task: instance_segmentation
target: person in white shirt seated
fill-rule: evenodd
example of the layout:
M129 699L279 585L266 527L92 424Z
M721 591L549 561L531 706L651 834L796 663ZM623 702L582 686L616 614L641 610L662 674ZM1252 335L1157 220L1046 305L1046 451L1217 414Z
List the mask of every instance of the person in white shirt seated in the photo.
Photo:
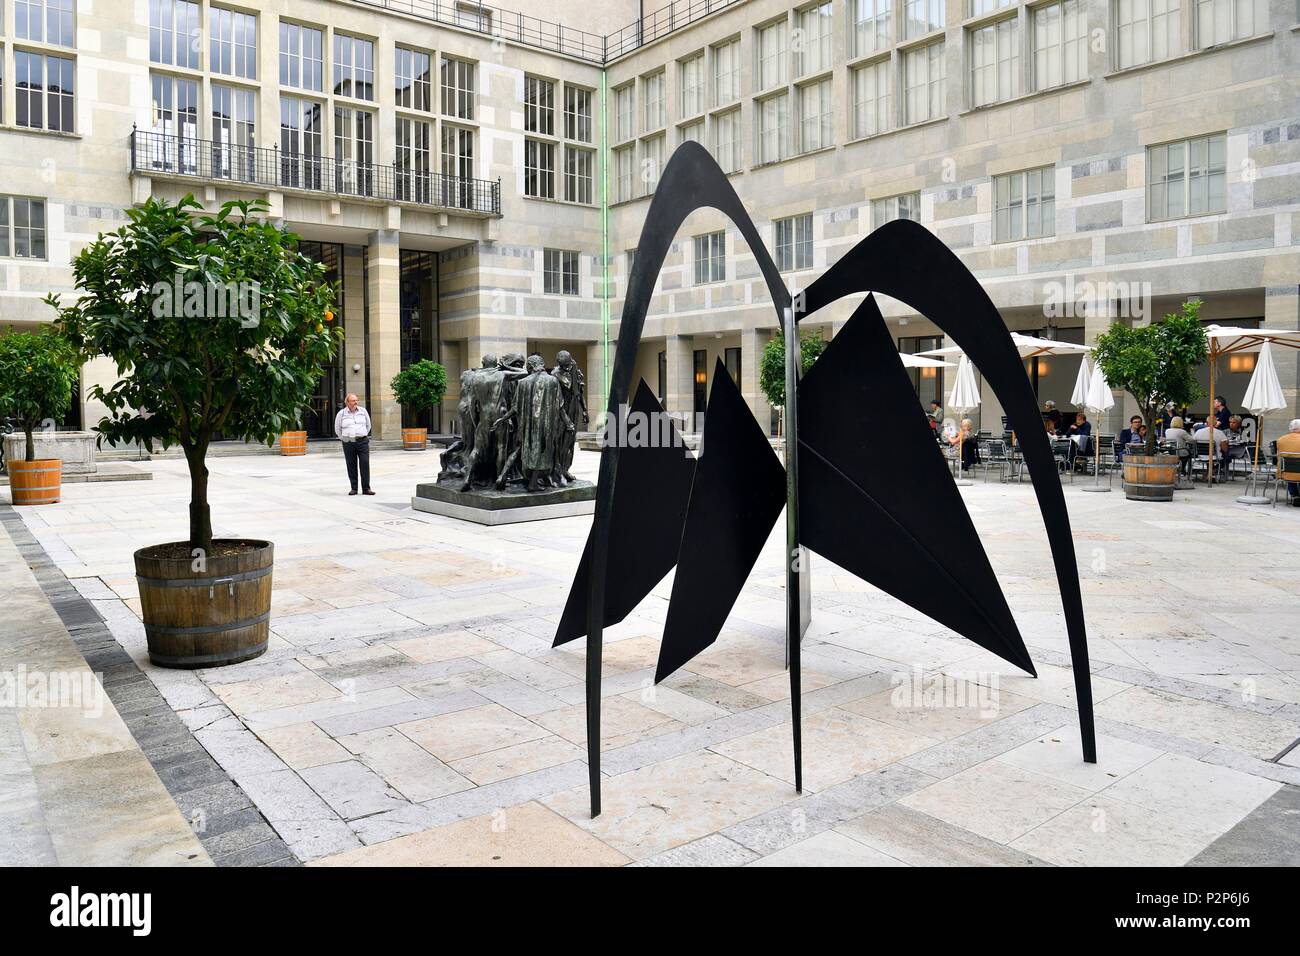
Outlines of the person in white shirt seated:
M1213 417L1196 430L1193 437L1196 442L1208 442L1213 449L1217 451L1218 462L1215 469L1220 472L1226 471L1228 446L1229 442L1227 434L1215 425Z
M1180 459L1180 472L1185 475L1190 473L1192 460L1194 456L1195 448L1193 435L1185 429L1183 417L1177 416L1172 416L1164 435L1164 441L1173 446L1175 453Z
M370 485L369 440L372 424L368 412L359 403L356 395L351 393L346 396L346 405L336 414L335 431L342 444L351 489L348 495L356 495L358 491L358 470L363 495L375 495Z

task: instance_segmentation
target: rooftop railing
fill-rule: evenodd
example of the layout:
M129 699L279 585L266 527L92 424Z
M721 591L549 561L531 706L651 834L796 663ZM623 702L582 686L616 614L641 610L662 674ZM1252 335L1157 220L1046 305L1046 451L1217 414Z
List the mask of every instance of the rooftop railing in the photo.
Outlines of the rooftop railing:
M359 3L423 18L501 39L566 55L598 65L603 65L718 11L744 2L744 0L679 0L646 14L631 24L608 35L593 33L470 0L354 0Z
M444 209L496 216L501 214L500 182L445 175L429 171L344 160L306 152L299 153L199 139L177 134L135 129L131 135L131 171L149 175L168 175L242 183L276 189L290 189L393 202L404 202Z

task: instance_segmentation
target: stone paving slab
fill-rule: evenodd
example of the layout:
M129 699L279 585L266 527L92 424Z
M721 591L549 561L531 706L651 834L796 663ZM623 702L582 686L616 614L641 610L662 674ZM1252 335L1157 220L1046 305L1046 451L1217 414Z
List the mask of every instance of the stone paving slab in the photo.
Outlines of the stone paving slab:
M130 490L69 488L57 509L27 509L20 520L49 556L37 578L80 599L65 610L116 691L122 718L184 810L208 806L210 851L219 862L272 862L276 845L290 859L331 864L543 863L564 847L578 863L656 865L1086 865L1294 859L1294 842L1277 836L1293 819L1300 767L1284 749L1300 735L1300 652L1289 639L1300 554L1300 512L1239 507L1227 491L1199 489L1163 506L1066 491L1079 554L1092 657L1100 764L1081 763L1072 674L1050 555L1029 486L977 484L962 491L1040 674L1032 679L827 562L813 561L814 623L804 643L805 793L793 790L788 679L783 662L782 536L778 525L717 643L659 686L652 679L673 574L624 621L606 630L602 754L604 814L588 817L583 644L549 646L591 519L571 518L491 529L410 511L407 501L424 465L385 451L375 453L377 497L360 500L342 494L338 461L222 458L211 462L214 520L250 525L277 542L271 648L259 661L187 674L148 666L129 556L134 547L183 535L187 489L182 462L147 462L155 480ZM1207 600L1203 583L1171 571L1227 555L1252 570ZM36 856L42 852L17 800L10 825ZM592 478L597 456L580 453L575 472ZM1171 569L1163 589L1151 587L1159 567ZM39 654L40 640L16 648Z

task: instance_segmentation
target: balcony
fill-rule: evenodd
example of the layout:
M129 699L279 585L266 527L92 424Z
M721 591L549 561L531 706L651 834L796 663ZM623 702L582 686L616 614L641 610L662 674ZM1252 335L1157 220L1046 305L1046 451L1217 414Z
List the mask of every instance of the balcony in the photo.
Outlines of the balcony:
M277 148L260 148L135 129L131 135L131 172L149 176L183 177L279 190L303 191L331 196L413 204L478 216L501 216L500 182L452 176L421 170L336 159L320 155L283 153Z

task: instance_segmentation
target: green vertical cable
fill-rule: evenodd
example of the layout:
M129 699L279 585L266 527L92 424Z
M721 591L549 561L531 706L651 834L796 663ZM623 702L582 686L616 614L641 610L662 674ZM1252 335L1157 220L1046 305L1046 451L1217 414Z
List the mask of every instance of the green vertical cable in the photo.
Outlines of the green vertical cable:
M602 364L601 395L607 395L609 387L609 329L610 325L609 264L609 223L608 178L609 156L607 126L607 77L603 67L601 73L601 202L602 224L602 299L601 303L602 333ZM603 400L598 407L603 407Z

